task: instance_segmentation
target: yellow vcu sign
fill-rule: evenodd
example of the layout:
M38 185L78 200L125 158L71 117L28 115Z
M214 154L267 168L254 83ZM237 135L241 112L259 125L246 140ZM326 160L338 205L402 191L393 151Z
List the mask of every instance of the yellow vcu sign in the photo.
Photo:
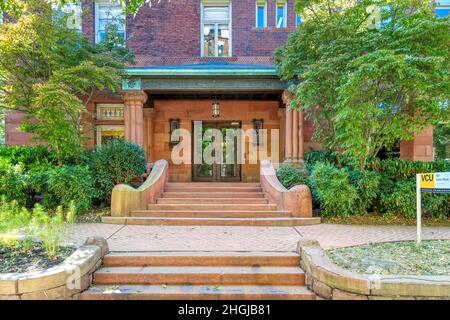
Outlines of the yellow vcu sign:
M435 187L435 174L433 173L423 173L425 174L420 174L420 188L430 189L434 189Z
M450 193L450 172L440 172L438 173L427 173L419 174L419 183L420 188L423 192L446 193Z

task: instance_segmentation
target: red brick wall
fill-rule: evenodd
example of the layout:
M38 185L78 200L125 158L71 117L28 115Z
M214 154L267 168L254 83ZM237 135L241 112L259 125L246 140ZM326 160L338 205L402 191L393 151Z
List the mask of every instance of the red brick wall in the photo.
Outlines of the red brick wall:
M210 59L200 57L200 0L164 0L161 4L150 7L146 5L142 7L136 16L128 16L126 29L128 46L135 54L138 66L184 64L205 62ZM274 50L285 42L289 33L296 29L295 24L294 0L288 0L288 28L282 29L275 29L275 0L269 0L267 6L267 14L268 28L262 29L255 28L255 0L233 0L232 5L232 57L219 59L237 63L270 65ZM95 25L93 1L89 0L84 2L84 11L90 12L83 18L83 33L88 34L93 42Z

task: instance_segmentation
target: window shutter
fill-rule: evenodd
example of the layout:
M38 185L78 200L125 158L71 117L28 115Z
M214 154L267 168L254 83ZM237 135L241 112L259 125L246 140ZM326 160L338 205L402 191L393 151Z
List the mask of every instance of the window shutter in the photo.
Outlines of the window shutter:
M229 19L229 7L205 7L204 10L204 21L228 21Z
M206 6L229 6L230 4L230 0L202 0L203 5Z

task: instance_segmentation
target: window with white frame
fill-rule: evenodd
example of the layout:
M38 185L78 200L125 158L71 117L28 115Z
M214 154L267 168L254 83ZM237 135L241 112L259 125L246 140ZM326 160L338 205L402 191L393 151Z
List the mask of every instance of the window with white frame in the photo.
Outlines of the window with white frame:
M115 2L107 1L97 1L95 4L95 39L96 43L100 43L106 39L106 34L108 26L116 26L119 36L125 39L126 25L125 15L123 7L119 3Z
M201 21L202 32L201 35L202 39L201 55L205 57L231 57L231 4L229 0L203 0L202 4Z
M259 28L263 28L267 27L267 1L265 0L257 0L256 3L256 27Z
M435 15L438 17L444 18L449 16L450 10L450 0L436 0L435 3L436 7L435 8Z
M302 21L301 15L300 14L296 14L296 27L299 27L301 25Z
M279 28L286 28L287 26L287 1L277 0L276 3L276 27Z
M77 3L67 3L63 6L57 7L55 8L56 12L62 13L63 14L68 17L67 18L67 26L68 28L76 30L80 32L82 31L82 11L81 4Z

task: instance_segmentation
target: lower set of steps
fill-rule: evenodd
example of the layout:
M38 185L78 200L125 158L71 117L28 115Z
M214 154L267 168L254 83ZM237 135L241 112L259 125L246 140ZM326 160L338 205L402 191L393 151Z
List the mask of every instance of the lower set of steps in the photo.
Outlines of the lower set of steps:
M104 217L102 222L109 223L136 225L147 225L212 226L294 226L320 224L320 218L293 217L291 212L278 210L276 204L271 203L259 183L193 183L168 183L164 192L155 204L149 204L146 210L132 211L129 217Z
M299 267L300 261L299 254L291 253L254 252L249 253L231 252L138 252L126 253L116 252L105 255L102 267L94 273L93 285L79 296L81 300L103 300L107 299L128 300L213 300L217 299L224 300L234 299L238 300L253 299L280 300L315 300L316 296L305 286L305 274Z

